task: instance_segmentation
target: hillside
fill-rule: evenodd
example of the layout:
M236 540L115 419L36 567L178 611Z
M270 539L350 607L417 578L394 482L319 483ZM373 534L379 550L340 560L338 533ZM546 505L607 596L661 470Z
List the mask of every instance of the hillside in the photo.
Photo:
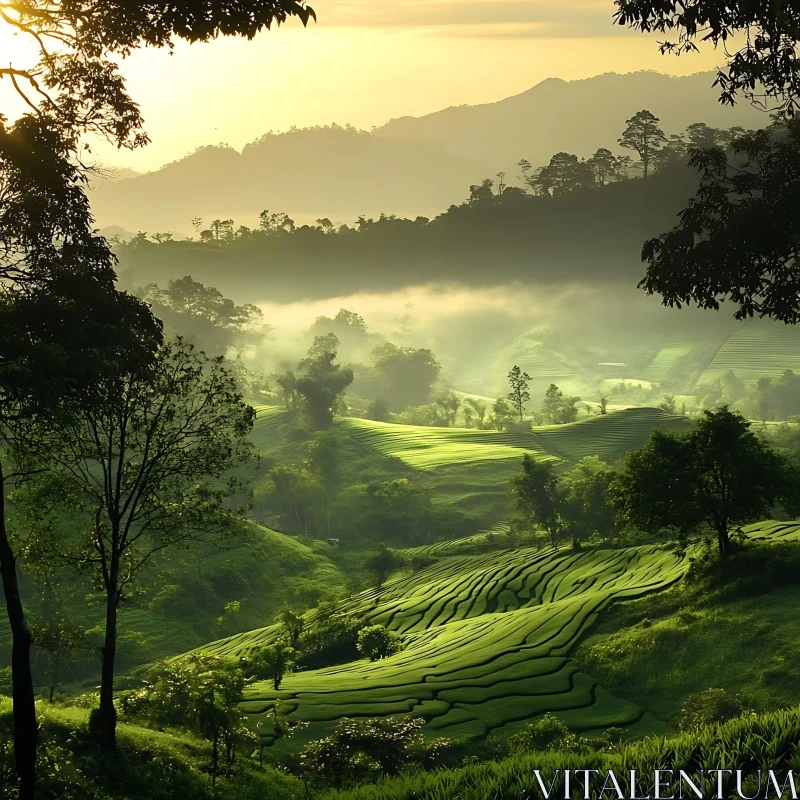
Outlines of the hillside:
M664 724L647 713L648 708L610 693L570 657L576 644L588 629L608 616L610 605L649 595L678 582L691 562L664 547L650 546L574 553L567 549L545 552L526 549L484 555L445 557L423 571L364 593L339 606L340 613L363 615L371 624L379 623L403 635L404 650L377 662L357 661L346 666L298 673L285 678L278 692L265 682L250 687L242 707L270 744L274 708L290 720L310 723L289 746L281 739L280 747L295 746L324 734L338 718L403 714L424 718L430 735L480 736L501 728L508 729L546 711L554 712L574 730L590 731L615 726L635 726L639 732L664 729ZM746 532L752 540L768 544L750 564L768 562L770 548L800 540L800 524L769 523L749 527ZM273 639L280 631L274 626L207 645L203 651L238 656ZM779 587L780 581L767 586L749 569L750 584L760 583L762 596ZM773 655L761 649L761 654L748 651L755 664L766 665ZM728 591L727 603L749 595ZM639 699L648 694L640 686ZM654 701L649 708L664 708ZM729 614L735 620L735 605Z
M587 79L566 81L553 77L518 95L484 105L453 107L421 117L404 117L392 120L375 131L376 135L409 142L443 142L448 152L463 156L489 158L507 168L523 157L535 164L545 163L554 152L565 151L588 157L600 146L615 146L626 120L643 108L651 110L660 120L667 133L678 133L694 122L702 121L713 127L764 127L766 115L744 102L732 108L717 103L717 90L712 88L715 73L699 73L685 77L675 77L655 72L642 71L626 74L608 73Z
M466 187L488 174L492 165L484 159L453 155L437 144L397 141L338 126L269 134L246 146L241 153L231 147L209 146L148 174L96 185L90 199L99 224L152 232L168 230L193 235L191 220L198 216L208 223L215 218L233 218L240 224L256 227L261 210L286 211L300 223L313 223L319 216L349 222L361 215L376 215L383 211L412 215L437 213L463 197Z
M709 72L678 79L651 71L620 75L611 73L579 81L546 80L521 94L491 104L450 108L424 117L395 119L371 133L344 127L318 127L266 135L239 151L226 146L209 146L148 174L98 184L92 193L92 205L100 225L152 232L170 230L191 235L191 219L235 218L238 222L254 226L261 209L282 210L300 222L311 223L320 216L348 222L360 215L375 216L381 212L433 216L464 197L470 185L504 170L513 183L518 171L516 165L523 157L535 164L546 164L552 154L564 150L588 157L599 147L615 148L626 119L645 107L657 114L666 133L680 133L691 123L702 121L714 127L764 127L766 116L744 103L732 109L719 105Z

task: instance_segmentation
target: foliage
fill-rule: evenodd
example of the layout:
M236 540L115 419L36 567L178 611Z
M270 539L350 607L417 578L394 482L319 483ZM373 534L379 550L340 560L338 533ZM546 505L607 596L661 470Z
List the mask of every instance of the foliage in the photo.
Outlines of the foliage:
M616 512L608 496L609 489L617 473L596 456L590 456L582 459L572 468L560 475L562 498L562 514L567 535L578 540L596 539L604 542L616 538L620 531Z
M424 540L433 517L433 511L430 493L406 478L398 478L390 481L377 481L367 484L363 489L367 504L360 516L357 527L365 534L379 531L387 541L401 545L417 544Z
M373 625L362 628L359 632L357 646L360 653L371 661L376 661L399 652L402 648L402 642L399 636L382 625Z
M760 519L778 500L791 501L796 493L795 469L786 457L776 452L750 430L750 424L742 416L724 407L715 412L707 411L692 429L682 434L671 434L655 430L642 450L627 455L624 468L612 487L614 502L625 521L652 533L672 527L684 537L704 524L711 527L716 536L720 553L725 554L732 550L731 531L734 526Z
M305 770L318 779L337 788L375 779L381 775L398 775L402 769L420 758L420 751L424 752L426 747L420 730L424 720L405 718L386 718L388 719L342 720L328 737L309 743L302 753L302 764Z
M342 367L337 362L338 340L334 333L315 337L306 357L298 364L298 376L294 388L304 401L304 410L313 429L317 430L329 428L341 402L340 396L353 381L353 371Z
M570 733L569 729L558 717L551 713L545 713L509 736L508 743L510 752L521 754L532 752L540 752L552 749L557 749L562 752L568 751L575 740L575 736Z
M389 548L384 543L380 543L375 551L368 556L364 563L366 569L372 574L375 586L379 588L383 585L387 577L393 572L398 570L404 565L405 561L401 554Z
M621 147L635 151L640 157L644 178L648 177L650 165L658 151L667 140L662 130L658 127L659 119L646 109L636 113L633 117L626 121L626 127L618 143Z
M730 695L723 689L711 689L692 695L686 699L681 709L680 716L680 729L686 731L695 731L704 727L718 723L725 722L740 715L745 710L742 702L736 697Z
M294 664L295 654L295 648L287 642L279 641L258 649L247 656L245 667L248 677L258 680L271 680L276 691L277 691L285 674L290 671Z
M390 342L385 342L372 349L372 364L378 380L378 390L382 396L389 398L389 406L391 411L401 411L410 406L418 406L428 402L431 394L431 388L438 378L441 368L430 350L396 346Z
M243 402L235 382L220 358L208 359L179 340L162 346L151 375L129 374L124 381L108 381L103 387L103 401L53 425L31 425L25 439L32 468L49 467L18 499L26 504L33 524L53 555L62 554L89 572L106 597L106 624L103 651L101 706L105 717L105 740L113 743L115 718L112 696L119 605L130 593L142 569L164 550L237 532L230 506L239 491L238 480L229 477L233 469L247 464L252 455L246 437L252 426L255 411ZM87 524L77 534L63 527L69 518L63 511L77 513Z
M301 635L305 627L305 621L304 616L288 606L284 606L280 612L280 620L285 629L289 644L292 648L296 649Z
M787 124L785 131L763 130L742 135L732 142L732 156L718 148L694 151L690 162L701 174L700 187L673 229L647 241L642 252L642 259L647 262L647 274L639 285L650 294L661 294L666 305L679 307L683 304L695 303L702 308L719 309L721 303L728 300L734 304L736 319L743 319L756 314L789 323L800 321L796 271L798 230L794 209L800 185L800 123L796 119Z
M514 365L508 376L510 390L507 397L518 416L520 424L523 420L524 404L530 400L530 394L528 389L531 378L527 373L522 371L518 365Z
M144 687L124 695L121 701L122 713L127 716L143 718L156 725L186 728L212 743L211 765L212 783L220 771L220 746L224 747L225 767L230 770L234 762L237 746L252 739L244 724L237 705L242 701L245 679L243 671L235 661L205 654L193 654L157 667Z
M718 71L715 85L719 85L722 103L734 104L740 92L766 106L766 99L776 99L790 112L796 108L800 94L800 69L796 49L800 35L797 28L797 9L791 2L777 5L767 2L727 2L712 0L688 4L675 0L615 0L618 9L614 17L619 24L633 27L643 32L674 35L674 40L658 40L661 53L690 53L698 50L698 42L708 42L725 53L726 65ZM729 46L729 42L739 42L739 50Z
M551 384L546 391L542 409L542 413L549 424L564 424L575 421L577 417L577 409L575 405L580 398L565 396L561 390L555 384Z
M557 547L564 526L562 514L563 500L557 476L553 474L551 464L538 461L526 453L523 457L521 473L511 479L511 490L515 497L515 505L531 526L542 526L550 536L552 547Z

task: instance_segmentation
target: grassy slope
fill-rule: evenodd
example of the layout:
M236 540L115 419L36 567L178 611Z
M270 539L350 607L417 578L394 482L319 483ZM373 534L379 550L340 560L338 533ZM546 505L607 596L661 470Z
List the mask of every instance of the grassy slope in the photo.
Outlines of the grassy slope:
M649 709L663 719L674 722L686 696L712 687L740 693L746 703L757 710L773 710L800 701L800 623L796 610L800 601L800 547L791 543L798 538L798 526L781 524L773 526L750 526L751 536L769 535L775 546L747 550L724 562L709 565L666 592L619 605L606 614L573 654L575 660L617 695Z

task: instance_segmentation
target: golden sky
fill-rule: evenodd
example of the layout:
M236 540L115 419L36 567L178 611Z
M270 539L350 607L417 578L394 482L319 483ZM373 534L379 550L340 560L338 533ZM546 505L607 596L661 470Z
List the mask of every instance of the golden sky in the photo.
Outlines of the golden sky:
M368 129L397 116L425 114L453 105L491 102L524 91L545 78L579 79L610 71L621 72L649 69L680 75L712 68L720 59L713 51L678 58L659 55L655 39L612 25L613 0L311 0L319 19L305 30L298 21L262 34L250 42L229 38L202 45L177 44L173 54L153 50L137 52L125 62L123 69L134 97L142 106L153 143L146 149L129 155L103 146L95 151L104 163L146 171L180 157L199 146L224 142L238 148L268 131L336 122ZM15 45L0 36L0 58L13 53ZM0 96L6 114L9 106L8 86Z

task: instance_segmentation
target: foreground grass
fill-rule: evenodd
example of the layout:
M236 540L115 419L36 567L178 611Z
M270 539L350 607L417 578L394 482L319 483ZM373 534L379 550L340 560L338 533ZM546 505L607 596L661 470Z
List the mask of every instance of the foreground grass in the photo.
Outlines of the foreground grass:
M617 605L600 619L590 634L573 652L573 659L609 691L646 709L673 724L686 697L714 686L740 695L746 704L760 712L792 705L800 699L800 576L800 544L788 543L750 546L723 561L715 559L694 567L684 580L667 591Z
M39 755L39 781L37 796L40 800L179 800L190 798L194 800L263 800L286 800L299 796L300 782L274 769L260 767L252 760L240 757L231 774L218 779L216 790L212 788L207 766L210 762L210 745L182 732L161 732L125 723L118 725L118 749L112 754L104 754L91 739L88 730L88 710L84 709L39 703L37 709L41 727ZM15 791L11 781L12 754L10 745L12 707L9 699L0 697L0 798L14 798Z
M458 769L404 775L340 792L330 792L323 795L326 800L491 800L517 800L530 790L534 797L541 795L533 779L533 769L540 769L548 786L554 770L613 769L617 776L627 776L632 768L638 771L637 787L641 796L653 796L653 774L655 769L684 769L698 781L697 770L743 768L748 776L758 769L797 770L800 765L797 748L800 743L800 708L760 715L748 715L725 724L706 727L697 732L680 734L668 737L651 737L608 751L587 750L573 753L546 752L525 754L501 761L468 765ZM598 797L605 776L592 775L591 796ZM756 784L751 777L743 782L744 794L756 796ZM725 796L733 796L733 780L729 775L723 787ZM563 780L557 782L552 797L564 797Z

